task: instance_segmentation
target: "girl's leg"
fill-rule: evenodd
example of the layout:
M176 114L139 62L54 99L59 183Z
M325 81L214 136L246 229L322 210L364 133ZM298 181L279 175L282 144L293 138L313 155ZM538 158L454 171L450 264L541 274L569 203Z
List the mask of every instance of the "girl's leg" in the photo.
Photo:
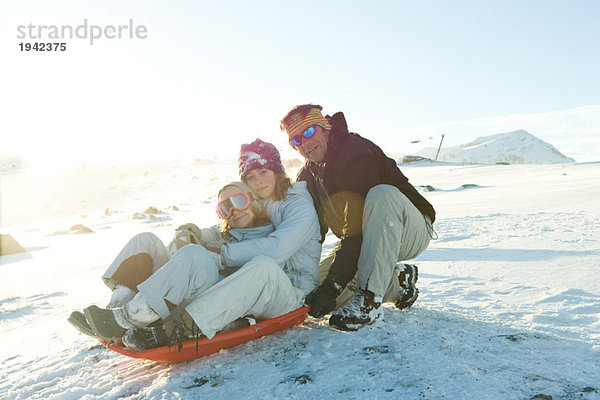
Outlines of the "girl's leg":
M139 293L129 302L122 307L108 310L93 305L84 310L85 317L98 337L108 340L119 338L125 333L126 329L134 326L143 327L161 318L166 319L171 313L169 305L178 305L187 299L192 298L205 291L219 280L218 267L212 255L204 247L197 245L188 245L179 250L167 263L138 286Z
M203 292L219 281L219 270L212 254L200 245L187 245L181 249L161 268L145 281L138 286L138 290L153 311L159 316L164 319L168 317L171 311L168 305L178 305L187 299L194 297Z
M144 281L154 272L166 263L169 259L169 254L165 246L159 238L152 233L146 232L134 236L125 246L117 256L102 277L106 285L113 290L119 285L126 287L137 293L137 286ZM119 295L120 298L124 296Z
M195 298L184 310L189 313L205 336L212 338L216 332L238 318L251 315L258 319L272 318L286 313L303 305L304 293L299 289L294 287L287 276L272 258L265 256L257 256L247 263L237 272L224 279Z

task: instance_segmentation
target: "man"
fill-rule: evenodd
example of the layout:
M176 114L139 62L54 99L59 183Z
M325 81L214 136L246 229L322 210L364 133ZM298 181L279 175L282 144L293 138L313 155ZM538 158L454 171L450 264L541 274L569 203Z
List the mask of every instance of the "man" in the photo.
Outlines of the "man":
M431 204L411 185L392 159L388 158L378 146L357 134L349 132L344 115L340 112L323 118L321 106L308 104L294 107L281 121L281 130L288 135L289 143L307 160L298 175L298 180L306 181L318 212L323 240L329 228L341 241L321 263L321 285L307 296L307 303L311 305L310 315L320 318L334 310L329 321L330 325L341 330L356 330L381 318L383 314L382 302L393 301L400 310L410 307L419 295L415 285L418 274L416 265L397 263L415 257L426 249L432 236L435 212Z

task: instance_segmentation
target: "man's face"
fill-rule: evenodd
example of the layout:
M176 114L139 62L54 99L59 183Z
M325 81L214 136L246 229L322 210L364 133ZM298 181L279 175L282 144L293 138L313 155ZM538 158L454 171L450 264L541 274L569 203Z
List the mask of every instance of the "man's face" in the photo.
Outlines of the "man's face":
M325 158L327 150L327 145L329 137L329 131L317 125L315 127L315 132L313 136L309 138L302 137L302 133L312 125L307 125L305 126L300 126L293 131L288 133L288 140L298 135L303 138L301 145L295 148L305 159L318 163L323 161Z

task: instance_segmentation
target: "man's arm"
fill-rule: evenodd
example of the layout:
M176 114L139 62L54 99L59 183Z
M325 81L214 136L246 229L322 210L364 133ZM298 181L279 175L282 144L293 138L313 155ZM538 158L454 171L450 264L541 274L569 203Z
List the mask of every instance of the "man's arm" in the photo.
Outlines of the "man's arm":
M344 190L334 195L331 200L333 207L338 210L343 210L344 225L335 257L328 274L331 279L343 287L355 276L362 243L362 223L365 197L370 189L378 184L380 180L378 166L374 158L367 154L347 162L343 169L346 180Z
M344 171L345 184L343 186L343 190L335 194L331 199L332 207L339 212L343 212L344 225L340 237L340 242L337 247L334 259L324 283L307 297L307 302L312 304L310 314L316 317L320 317L332 311L335 304L335 300L342 290L356 275L362 242L362 220L364 208L364 200L369 190L380 182L379 170L375 158L364 155L353 160L349 160L341 167L340 171Z

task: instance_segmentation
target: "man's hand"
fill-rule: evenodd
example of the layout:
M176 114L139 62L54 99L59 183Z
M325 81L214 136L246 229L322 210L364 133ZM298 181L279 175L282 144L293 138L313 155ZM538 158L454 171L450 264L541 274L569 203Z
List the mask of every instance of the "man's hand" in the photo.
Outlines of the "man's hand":
M320 286L307 295L305 302L312 306L308 314L314 317L319 318L329 313L335 308L336 300L342 289L341 286L329 279L325 279L321 286Z

